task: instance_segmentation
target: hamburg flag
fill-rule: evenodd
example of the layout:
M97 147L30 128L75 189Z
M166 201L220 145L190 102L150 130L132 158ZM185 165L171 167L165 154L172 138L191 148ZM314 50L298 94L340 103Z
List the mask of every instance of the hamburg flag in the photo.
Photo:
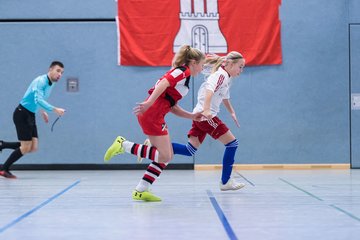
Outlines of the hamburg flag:
M282 63L281 42L280 36L281 24L279 18L279 8L282 0L118 0L118 15L117 19L119 55L118 61L119 65L146 66L170 66L174 55L182 45L186 44L199 49L206 53L214 53L222 56L231 51L237 51L243 54L248 65L270 65Z

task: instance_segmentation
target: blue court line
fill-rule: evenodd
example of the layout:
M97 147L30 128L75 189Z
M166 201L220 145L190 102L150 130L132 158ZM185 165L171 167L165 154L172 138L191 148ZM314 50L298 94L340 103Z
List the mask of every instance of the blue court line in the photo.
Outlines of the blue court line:
M352 214L336 206L336 205L331 204L328 206L330 206L339 211L356 220L360 222L360 218L359 218Z
M241 174L238 172L236 171L234 172L246 181L253 186L255 186L255 184L254 184Z
M279 178L280 180L297 189L316 199L320 201L322 201L324 200L314 195L309 192L305 191L307 190L302 189L299 187L298 187L295 185L281 178Z
M30 210L24 214L17 218L11 222L0 228L0 233L4 232L5 231L16 224L32 214L49 203L63 194L81 182L78 180L60 192L56 194L42 203Z
M341 208L336 206L337 205L331 204L326 204L329 206L339 211L356 220L360 222L360 218ZM303 192L319 200L320 201L325 201L320 198L308 192L285 180L281 178L278 178L282 181Z
M213 194L210 190L207 190L207 193L212 204L218 216L224 227L227 234L231 240L236 240L238 239L235 234L230 225L227 219L219 205L216 200Z

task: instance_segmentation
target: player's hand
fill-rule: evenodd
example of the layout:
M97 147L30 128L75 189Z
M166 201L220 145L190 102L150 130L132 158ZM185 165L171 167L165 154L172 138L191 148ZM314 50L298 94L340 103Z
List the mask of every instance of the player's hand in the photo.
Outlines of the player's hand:
M45 111L41 111L41 114L43 119L45 123L48 123L49 122L49 118L47 113Z
M202 113L203 116L208 119L212 119L212 115L210 109L206 109L208 110L204 110Z
M232 113L231 116L238 128L239 127L240 129L240 123L239 123L235 113Z
M141 103L136 103L136 105L133 109L134 114L137 115L144 113L151 105L152 104L147 101L145 101Z
M202 112L195 112L197 113L193 113L192 120L197 121L201 121L203 117L203 116Z
M65 111L65 109L55 107L53 110L53 112L54 112L59 116L60 116L64 115Z

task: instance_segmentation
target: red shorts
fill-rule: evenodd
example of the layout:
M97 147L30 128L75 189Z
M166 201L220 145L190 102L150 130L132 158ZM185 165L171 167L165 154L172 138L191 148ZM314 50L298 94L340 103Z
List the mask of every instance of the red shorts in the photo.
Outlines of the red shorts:
M199 137L198 138L201 144L203 142L206 136L206 134L208 134L215 139L217 139L224 134L229 131L229 128L217 117L215 117L210 120L202 121L198 122L193 120L192 127L188 133L188 137L189 136Z
M145 113L138 115L138 121L145 135L157 136L168 135L167 124L166 126L165 120L165 116L170 110L171 109L169 101L163 98L159 97L155 102Z

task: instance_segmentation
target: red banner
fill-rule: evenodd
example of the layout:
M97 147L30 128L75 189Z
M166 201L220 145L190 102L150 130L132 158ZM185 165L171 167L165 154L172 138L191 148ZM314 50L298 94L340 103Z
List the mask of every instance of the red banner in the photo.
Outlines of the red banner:
M223 55L231 51L237 51L243 54L248 65L269 65L282 63L281 44L280 34L281 26L279 18L279 7L282 0L118 0L118 16L117 20L119 35L119 65L154 66L169 66L174 55L182 44L187 44L197 48L206 53L215 53L219 55Z

